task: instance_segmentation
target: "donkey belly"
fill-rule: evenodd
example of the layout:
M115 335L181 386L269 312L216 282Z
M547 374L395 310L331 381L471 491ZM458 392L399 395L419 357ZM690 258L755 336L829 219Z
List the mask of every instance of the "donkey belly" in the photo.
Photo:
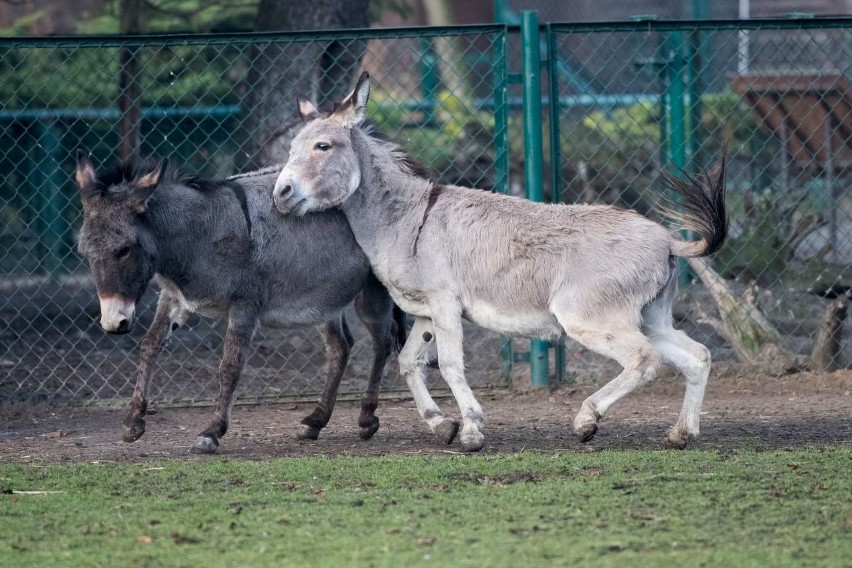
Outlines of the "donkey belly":
M490 303L478 300L465 303L463 316L477 325L512 336L551 339L560 337L563 333L562 329L554 315L548 312L542 312L533 310L520 312L511 311L499 308Z
M268 309L261 313L260 320L261 325L272 328L284 328L293 326L314 325L330 320L343 309L321 309L309 306L301 307L288 306L276 309Z

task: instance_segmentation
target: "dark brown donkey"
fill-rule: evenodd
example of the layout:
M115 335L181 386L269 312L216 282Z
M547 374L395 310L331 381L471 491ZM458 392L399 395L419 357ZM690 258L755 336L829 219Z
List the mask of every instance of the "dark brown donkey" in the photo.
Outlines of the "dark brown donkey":
M154 320L142 342L140 362L130 411L124 422L123 440L133 442L144 434L149 380L157 357L167 339L192 313L229 318L218 376L220 393L212 423L198 435L192 452L214 453L228 428L233 396L257 323L269 326L316 325L325 342L328 370L327 385L315 410L302 421L297 437L315 439L330 419L338 388L353 343L342 310L354 300L357 313L373 337L374 360L358 423L362 439L369 439L380 426L375 413L379 385L390 350L405 343L404 315L395 307L384 287L376 280L343 215L336 211L303 217L279 214L270 199L279 168L262 170L215 182L178 174L161 160L134 168L124 164L99 177L91 161L78 150L76 172L83 208L83 223L79 238L79 251L88 259L100 300L102 329L112 333L128 333L134 322L135 306L153 278L161 289Z

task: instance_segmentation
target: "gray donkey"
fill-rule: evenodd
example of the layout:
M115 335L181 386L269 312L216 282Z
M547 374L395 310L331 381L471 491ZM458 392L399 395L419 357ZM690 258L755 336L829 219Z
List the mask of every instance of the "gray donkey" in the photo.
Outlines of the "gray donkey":
M149 381L158 353L173 331L185 323L191 313L229 318L218 376L220 391L213 422L197 436L193 453L214 453L227 430L234 393L255 326L317 325L325 344L328 367L327 383L318 406L302 422L297 437L315 439L329 420L353 341L342 312L355 299L356 311L373 337L374 360L358 421L361 437L368 440L380 427L376 413L379 386L390 349L405 342L404 314L394 306L385 288L376 280L343 215L336 211L301 217L280 214L272 207L271 194L279 168L265 169L217 182L181 175L161 161L134 168L125 163L99 177L91 161L78 150L76 173L84 214L78 247L90 264L100 302L102 329L112 333L129 333L133 324L136 304L154 278L161 289L154 319L142 342L140 363L130 411L124 422L123 440L132 443L144 434Z
M290 156L275 185L274 198L278 210L300 214L340 207L377 275L400 307L417 318L399 360L421 416L435 433L451 442L455 422L445 418L424 387L424 368L435 341L440 370L458 402L464 422L460 437L464 450L476 451L483 446L483 411L465 380L462 344L462 318L508 335L552 339L566 334L591 350L615 359L624 369L617 377L584 401L574 421L574 431L582 442L593 438L598 423L613 403L654 377L664 360L686 374L686 393L681 414L666 438L668 444L682 448L699 433L699 413L710 368L710 351L672 327L671 308L677 292L677 258L710 255L722 245L727 233L724 187L724 160L717 179L681 181L670 175L666 178L682 199L678 212L669 209L668 216L701 238L694 242L681 241L669 229L634 212L610 206L547 205L496 194L435 184L416 167L401 148L376 134L364 121L370 81L364 72L352 93L327 114L321 114L308 100L299 99L299 111L306 124L292 142Z

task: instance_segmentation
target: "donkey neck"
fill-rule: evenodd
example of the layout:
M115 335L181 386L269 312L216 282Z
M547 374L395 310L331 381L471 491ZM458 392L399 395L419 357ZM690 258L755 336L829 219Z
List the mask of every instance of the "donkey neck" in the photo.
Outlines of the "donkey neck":
M146 230L157 251L157 272L178 284L197 268L210 254L213 240L223 235L231 234L248 238L244 216L237 201L222 191L201 191L178 183L160 187L152 198L143 219Z
M361 173L361 185L344 203L341 208L346 216L358 243L371 261L375 269L375 260L383 247L398 245L410 236L412 240L422 218L427 209L434 182L414 174L408 170L395 146L388 142L374 138L357 128L353 133L353 145L357 154ZM411 228L411 233L400 234L400 227Z

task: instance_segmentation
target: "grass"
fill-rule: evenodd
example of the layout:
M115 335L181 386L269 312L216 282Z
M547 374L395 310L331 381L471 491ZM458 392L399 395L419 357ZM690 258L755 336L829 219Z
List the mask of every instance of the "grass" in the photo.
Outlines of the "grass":
M850 566L852 559L852 447L793 451L673 452L525 453L511 456L290 458L259 462L214 459L134 464L108 463L36 466L0 465L0 566L23 566L511 566ZM25 490L60 491L46 494L20 494Z

